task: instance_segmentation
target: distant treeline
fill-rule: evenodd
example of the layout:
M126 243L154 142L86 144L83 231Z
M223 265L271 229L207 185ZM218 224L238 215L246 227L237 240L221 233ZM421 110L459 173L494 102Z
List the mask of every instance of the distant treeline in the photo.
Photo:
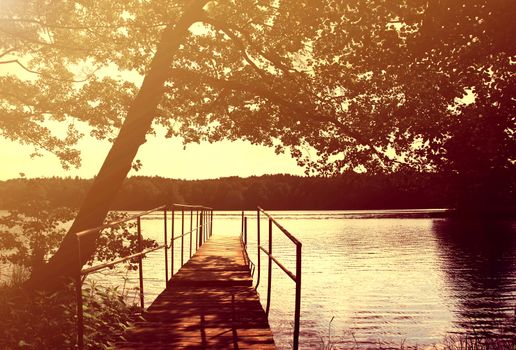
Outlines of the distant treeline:
M350 173L337 177L328 178L320 177L303 177L287 175L269 175L245 178L231 177L209 180L180 180L157 177L132 177L127 179L113 204L111 209L136 210L148 209L167 203L186 203L201 204L220 209L251 209L259 205L266 209L369 209L454 207L453 193L441 176L434 174L406 173L375 175ZM37 179L14 179L0 182L0 209L14 209L21 203L33 200L44 200L55 206L79 207L92 182L92 179L68 178L41 178Z

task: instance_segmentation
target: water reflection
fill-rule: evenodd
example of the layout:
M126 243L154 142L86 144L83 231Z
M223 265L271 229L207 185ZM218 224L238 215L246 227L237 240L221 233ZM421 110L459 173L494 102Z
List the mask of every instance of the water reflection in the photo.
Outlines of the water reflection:
M515 222L507 222L484 220L445 219L447 220L434 220L433 227L439 248L439 254L446 280L454 300L459 304L452 308L456 314L455 329L459 331L491 336L495 334L502 334L515 337L516 303L514 292L516 288L516 266L514 255L516 248Z

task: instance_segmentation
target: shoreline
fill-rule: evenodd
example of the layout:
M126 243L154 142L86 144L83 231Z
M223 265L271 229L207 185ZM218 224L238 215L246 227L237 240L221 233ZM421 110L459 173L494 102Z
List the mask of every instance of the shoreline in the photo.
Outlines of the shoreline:
M465 210L449 208L410 208L388 209L315 209L312 208L308 209L267 209L274 212L297 213L301 212L306 213L335 212L339 212L339 215L345 216L351 218L363 219L372 218L396 218L400 219L407 218L446 218L464 220L475 220L496 219L507 220L516 219L516 210L509 209L505 210ZM256 208L242 209L220 209L214 208L214 212L234 212L239 213L243 211L248 212L256 211ZM128 212L139 212L147 210L149 208L122 209L118 208L113 208L109 211ZM17 209L12 208L0 208L0 212L6 212Z

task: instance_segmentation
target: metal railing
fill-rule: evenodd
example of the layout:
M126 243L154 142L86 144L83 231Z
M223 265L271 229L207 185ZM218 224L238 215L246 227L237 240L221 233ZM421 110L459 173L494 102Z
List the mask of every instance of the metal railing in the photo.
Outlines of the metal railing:
M270 307L272 282L272 261L291 278L295 283L295 302L294 319L293 342L293 349L297 350L299 346L300 314L301 300L301 269L302 243L289 232L268 213L259 206L256 211L257 215L257 282L255 288L259 287L261 272L261 252L265 253L268 257L268 272L267 285L266 314L268 319ZM273 225L277 227L283 234L293 242L296 248L296 259L295 274L286 268L277 258L272 255L273 247ZM261 245L261 235L260 214L263 213L268 219L268 250ZM245 249L246 258L248 259L247 248L248 239L247 218L242 210L241 238ZM249 258L249 263L253 268L252 272L254 272L254 265Z
M244 261L245 263L248 267L252 277L254 278L255 269L255 265L249 257L247 249L247 218L244 214L244 211L242 211L242 222L241 233L240 237L242 246L243 246L244 257Z
M193 238L192 234L196 231L195 240L195 249L193 253L208 239L212 236L213 220L213 208L195 205L177 204L171 204L171 229L172 233L171 246L171 269L172 275L174 270L174 247L176 239L181 239L181 248L180 267L184 266L184 242L185 236L189 235L189 259L192 255ZM181 212L181 234L178 236L174 236L175 216L175 212ZM185 212L190 213L190 230L185 233ZM193 212L196 211L195 217L196 227L193 229Z
M173 204L168 207L165 205L113 222L97 227L76 233L77 247L77 272L75 278L75 282L77 313L77 346L79 350L84 350L84 322L82 288L84 281L88 275L104 269L109 268L129 260L138 259L140 308L144 310L143 257L150 253L164 248L165 264L165 281L166 287L170 283L174 274L174 243L177 239L181 239L181 250L180 267L184 266L184 237L189 235L189 258L208 239L212 236L213 230L213 209L208 207L197 205ZM81 253L81 240L88 236L93 235L104 229L114 228L126 222L134 220L137 222L138 253L131 254L107 263L103 263L87 268L83 268L83 263ZM163 210L163 231L164 243L155 247L147 249L143 249L142 240L141 219L143 216ZM181 212L181 235L177 236L174 235L175 215L177 211ZM168 239L167 234L167 210L171 211L171 233L170 244L167 244ZM185 213L190 212L190 230L185 233ZM168 268L168 249L171 248L170 279ZM192 251L193 238L192 235L195 231L195 251ZM193 226L193 221L195 211L195 229Z

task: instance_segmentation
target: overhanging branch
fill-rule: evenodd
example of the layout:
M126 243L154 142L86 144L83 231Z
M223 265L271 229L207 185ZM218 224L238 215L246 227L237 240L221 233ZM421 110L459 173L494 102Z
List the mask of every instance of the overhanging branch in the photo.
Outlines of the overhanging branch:
M75 83L80 83L88 81L94 74L96 71L100 69L101 68L97 68L85 78L83 79L78 80L72 79L65 79L57 78L53 76L39 71L33 70L29 68L17 59L11 59L13 60L1 61L0 60L0 65L3 64L13 64L13 63L17 65L27 72L29 73L36 74L49 79L57 81L61 81Z
M228 25L222 22L209 17L205 14L200 17L200 21L204 23L208 24L224 33L233 40L233 41L238 47L245 61L259 74L262 79L266 79L266 75L264 71L258 67L256 63L252 60L248 54L244 43L232 30Z
M244 58L258 73L266 82L266 73L255 64L249 57L247 53L246 44L259 55L270 63L274 67L283 73L288 78L297 85L300 90L318 100L325 103L319 96L308 89L304 85L299 79L301 72L292 67L283 62L280 56L272 52L265 52L252 40L251 35L247 30L210 17L205 13L198 19L203 22L211 25L227 34L237 45L244 56ZM238 32L241 37L235 34Z
M300 105L294 102L288 100L277 94L272 90L261 86L257 84L247 84L233 80L227 80L213 77L189 70L180 68L174 68L170 70L171 77L191 82L193 81L208 85L215 88L247 92L268 100L276 104L285 108L298 115L303 116L308 120L315 121L320 124L321 128L325 127L324 123L330 123L334 125L345 134L354 139L358 143L368 147L383 163L393 162L403 164L402 162L391 159L381 152L370 142L364 139L357 131L350 129L350 127L337 120L336 117L318 112L313 108L309 108L305 105Z

